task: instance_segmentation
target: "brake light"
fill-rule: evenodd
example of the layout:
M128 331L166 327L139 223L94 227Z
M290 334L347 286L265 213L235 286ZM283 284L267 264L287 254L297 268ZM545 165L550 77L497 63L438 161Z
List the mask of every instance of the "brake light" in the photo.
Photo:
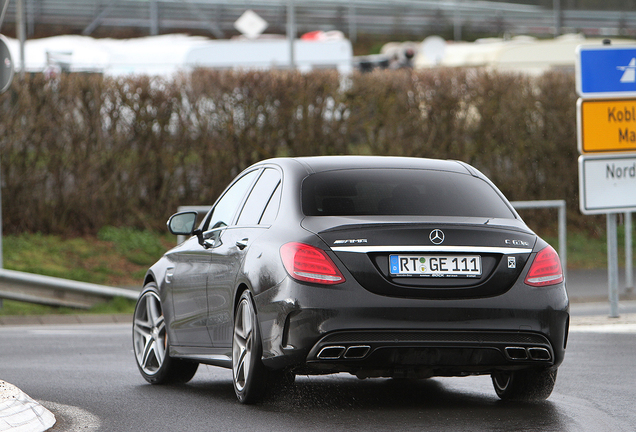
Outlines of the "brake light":
M323 250L303 243L292 242L283 245L280 250L281 257L286 270L296 280L307 282L332 285L341 283L346 280L335 264L331 259Z
M548 246L538 252L529 270L525 280L526 284L537 287L553 285L564 281L563 273L559 257L555 250L550 246Z

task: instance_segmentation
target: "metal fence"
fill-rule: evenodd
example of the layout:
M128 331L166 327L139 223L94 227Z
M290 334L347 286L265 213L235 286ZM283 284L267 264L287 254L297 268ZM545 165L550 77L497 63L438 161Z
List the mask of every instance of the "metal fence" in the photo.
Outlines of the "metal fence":
M618 35L636 27L636 11L600 11L560 10L558 2L554 2L555 8L547 8L535 5L488 1L454 0L309 0L252 0L238 1L216 0L17 0L10 3L6 18L6 24L16 23L16 5L21 2L24 6L27 35L35 34L39 26L49 26L64 29L74 29L88 36L103 27L135 29L150 35L175 31L199 30L210 34L217 38L225 38L237 33L233 24L245 10L252 9L269 23L267 33L286 33L288 7L294 6L297 32L340 29L354 42L358 34L380 34L423 35L439 32L451 26L455 28L455 36L461 36L461 27L475 31L520 34L542 34L551 35L569 32L583 32L596 35Z
M511 203L515 209L529 209L552 208L558 208L558 253L561 260L564 279L567 275L567 241L566 204L565 200L539 200L537 201L512 201Z

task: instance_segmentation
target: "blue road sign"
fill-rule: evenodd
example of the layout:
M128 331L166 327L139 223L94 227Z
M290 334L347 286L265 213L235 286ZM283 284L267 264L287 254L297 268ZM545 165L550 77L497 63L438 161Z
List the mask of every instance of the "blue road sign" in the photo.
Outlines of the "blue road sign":
M636 46L630 45L617 45L591 46L580 45L576 51L576 85L578 94L584 98L623 98L636 97Z

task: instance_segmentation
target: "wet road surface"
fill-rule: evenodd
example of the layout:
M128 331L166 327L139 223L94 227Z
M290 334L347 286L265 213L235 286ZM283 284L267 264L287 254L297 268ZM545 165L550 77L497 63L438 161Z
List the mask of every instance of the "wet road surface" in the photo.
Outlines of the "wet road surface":
M395 431L634 431L636 423L636 335L632 326L617 332L579 328L571 333L565 360L560 369L554 393L547 401L539 403L502 403L496 396L489 377L437 378L421 381L406 381L386 379L361 380L346 374L317 377L298 377L296 386L255 406L243 406L236 401L233 391L230 371L202 365L190 384L174 387L150 386L139 375L133 358L129 325L110 324L83 326L29 326L0 328L0 378L16 385L54 412L59 420L53 431L77 430L122 431L236 431L242 429L264 431L334 431L338 430Z

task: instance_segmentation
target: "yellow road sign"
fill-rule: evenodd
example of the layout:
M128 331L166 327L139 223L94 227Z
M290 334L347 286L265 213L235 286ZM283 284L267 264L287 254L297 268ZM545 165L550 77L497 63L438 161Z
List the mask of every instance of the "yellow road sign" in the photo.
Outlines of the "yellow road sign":
M577 114L578 146L580 154L605 153L620 153L631 152L636 153L636 99L622 100L587 100L579 99L577 103Z

